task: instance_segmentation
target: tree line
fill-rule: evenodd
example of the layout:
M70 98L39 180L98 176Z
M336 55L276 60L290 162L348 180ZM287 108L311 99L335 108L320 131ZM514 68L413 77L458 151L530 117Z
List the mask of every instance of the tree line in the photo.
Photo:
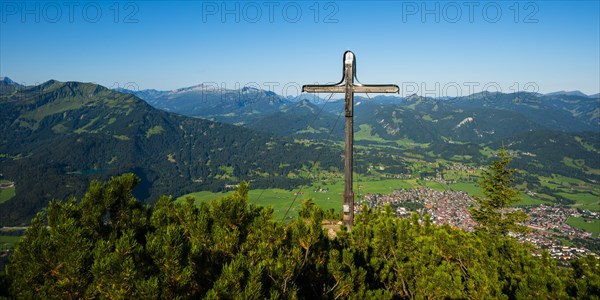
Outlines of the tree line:
M11 257L11 263L1 278L0 296L21 299L64 299L87 298L168 299L281 299L414 299L435 298L566 299L570 298L597 299L600 294L600 262L591 256L572 261L572 268L559 268L546 253L539 257L531 256L532 246L519 243L508 235L499 222L471 233L446 226L435 226L427 215L422 219L416 214L407 219L396 218L390 206L379 210L366 210L358 215L353 231L340 230L335 237L329 237L322 228L325 212L309 200L304 202L297 218L287 223L273 220L273 209L248 204L248 184L241 183L234 195L195 206L191 200L175 204L170 197L162 197L152 207L143 205L131 194L139 180L134 174L126 174L103 183L93 182L82 200L54 201L34 218L31 226Z

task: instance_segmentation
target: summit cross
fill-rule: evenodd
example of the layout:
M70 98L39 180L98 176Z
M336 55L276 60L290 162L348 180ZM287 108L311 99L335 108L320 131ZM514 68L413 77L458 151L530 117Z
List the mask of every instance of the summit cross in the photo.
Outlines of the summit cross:
M398 93L400 88L396 85L362 85L356 78L356 59L354 53L350 51L345 51L343 58L344 63L343 68L343 78L339 83L331 85L304 85L301 91L311 93L345 93L345 114L346 118L345 133L345 161L344 165L345 177L345 186L343 198L343 224L351 231L354 220L354 195L352 186L353 180L353 133L354 135L353 124L354 93Z

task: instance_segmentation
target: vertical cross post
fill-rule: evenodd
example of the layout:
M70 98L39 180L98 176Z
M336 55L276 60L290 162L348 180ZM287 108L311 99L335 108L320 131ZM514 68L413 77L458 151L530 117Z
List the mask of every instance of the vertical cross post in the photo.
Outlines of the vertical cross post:
M353 112L354 106L353 99L354 93L398 93L400 88L396 85L361 85L356 78L356 62L355 55L350 51L345 51L343 59L343 78L339 83L331 85L304 85L301 91L312 93L345 93L345 114L346 118L345 133L345 152L344 159L345 185L342 210L343 216L343 224L351 231L354 219L354 195L352 186L353 180ZM353 83L356 79L357 84Z

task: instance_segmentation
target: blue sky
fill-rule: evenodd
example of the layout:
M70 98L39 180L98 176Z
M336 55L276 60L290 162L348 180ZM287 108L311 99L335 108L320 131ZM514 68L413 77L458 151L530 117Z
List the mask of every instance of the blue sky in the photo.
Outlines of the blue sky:
M50 80L95 82L109 87L150 88L167 90L204 83L233 88L240 86L254 86L273 90L279 94L294 95L301 84L335 82L341 78L342 53L350 49L356 54L358 76L362 83L394 83L401 87L401 93L415 93L434 96L463 95L484 90L510 92L516 90L538 91L543 93L561 90L580 90L588 94L600 93L600 1L535 1L531 2L463 1L370 1L321 2L309 1L181 1L170 2L152 1L100 2L70 1L12 1L0 0L0 74L21 83L34 84Z

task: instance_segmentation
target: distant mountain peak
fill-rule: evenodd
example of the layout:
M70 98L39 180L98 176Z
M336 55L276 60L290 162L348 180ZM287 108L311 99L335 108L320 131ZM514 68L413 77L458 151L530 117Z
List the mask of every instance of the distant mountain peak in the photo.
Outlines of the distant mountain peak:
M297 101L307 100L311 102L312 103L318 104L319 103L323 103L327 102L327 100L318 96L318 94L312 93L302 93L297 96L292 96L290 95L286 97L289 100L293 102L299 102ZM331 100L331 99L332 98L328 99Z
M307 99L304 99L299 101L292 106L295 109L307 109L313 112L315 112L318 108L315 104L311 103L311 101Z
M430 101L435 100L434 98L418 95L415 93L405 98L405 100L410 101L422 102L426 101Z
M14 83L14 81L12 81L9 77L3 76L5 77L1 76L0 77L0 81L1 81L5 83Z
M243 93L244 92L258 92L259 90L259 89L252 87L245 86L241 89Z
M549 96L563 95L572 96L577 96L588 97L588 95L587 95L582 92L578 90L571 91L567 91L561 90L563 91L559 91L546 94L544 95Z
M48 86L59 83L63 83L56 80L52 79L51 79L39 85L42 86Z
M212 85L199 84L193 86L181 88L172 91L170 92L174 94L179 93L193 92L212 91L221 91L220 87Z
M415 93L412 94L405 98L406 100L410 101L414 100L418 100L421 99L421 96L420 96Z
M0 84L4 85L17 86L23 86L18 83L10 79L9 77L5 76L0 76Z

